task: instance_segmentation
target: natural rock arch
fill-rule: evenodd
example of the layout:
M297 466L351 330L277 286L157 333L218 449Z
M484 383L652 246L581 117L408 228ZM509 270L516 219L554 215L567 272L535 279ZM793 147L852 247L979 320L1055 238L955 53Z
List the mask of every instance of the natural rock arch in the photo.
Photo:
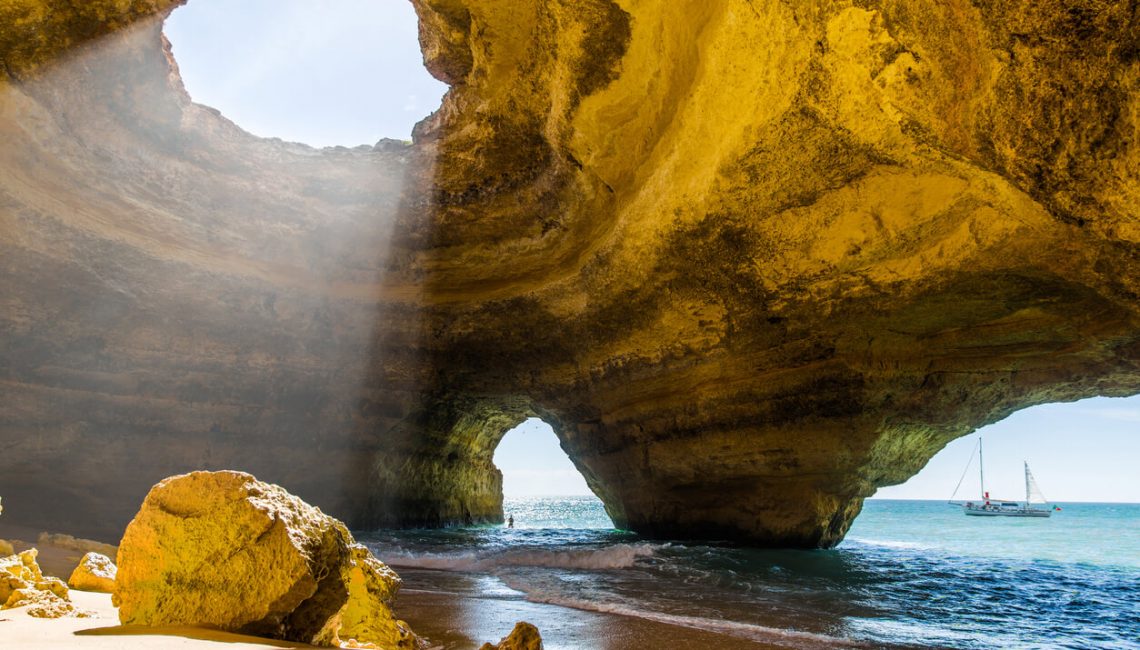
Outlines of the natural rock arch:
M874 487L903 481L952 438L1035 403L1140 392L1140 244L1136 23L1126 3L810 2L511 2L416 0L427 66L453 87L442 108L417 129L415 144L321 150L252 138L207 108L191 105L162 46L159 14L175 2L138 3L127 15L107 1L67 10L29 0L0 16L0 55L9 76L0 87L0 267L5 395L0 430L0 490L13 520L95 536L116 536L151 482L198 467L242 469L279 484L358 526L444 524L501 518L497 483L487 467L495 438L532 413L555 425L563 446L619 525L655 535L732 537L760 544L827 547L838 541Z

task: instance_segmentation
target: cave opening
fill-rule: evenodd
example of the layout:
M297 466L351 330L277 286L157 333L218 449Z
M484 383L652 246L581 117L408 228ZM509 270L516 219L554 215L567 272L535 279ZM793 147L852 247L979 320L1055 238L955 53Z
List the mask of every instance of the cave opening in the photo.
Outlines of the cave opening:
M419 44L417 18L411 3L368 0L339 0L333 3L315 3L304 0L246 0L238 4L221 0L192 0L171 13L163 26L187 92L195 102L215 108L240 127L254 135L303 143L315 147L372 145L382 139L409 140L414 125L436 109L447 87L426 72Z
M603 503L590 489L585 479L561 447L554 429L541 419L532 417L511 429L503 436L495 450L493 462L503 475L503 518L513 517L515 528L613 528L613 523L605 511Z
M985 482L988 490L997 497L1016 496L1024 492L1022 462L1028 462L1036 479L1048 497L1060 502L1140 502L1140 482L1135 481L1135 459L1140 457L1140 395L1128 397L1095 397L1067 403L1047 403L1019 410L1005 418L951 442L927 462L923 469L905 483L879 489L873 498L946 500L960 479L979 437L984 437ZM973 497L978 491L978 465L975 458L960 491Z
M1140 395L1116 398L1096 397L1068 403L1048 403L1022 409L999 421L950 442L907 482L879 489L856 518L841 548L858 549L883 542L938 549L965 557L1022 558L1028 551L1057 562L1118 562L1119 541L1133 534L1122 513L1134 512L1140 500L1140 484L1135 477L1135 464L1140 455ZM984 501L983 489L994 503L1025 503L1031 488L1022 464L1028 463L1036 491L1034 508L1051 512L1047 517L970 517L961 504ZM977 454L979 437L984 441L983 476Z

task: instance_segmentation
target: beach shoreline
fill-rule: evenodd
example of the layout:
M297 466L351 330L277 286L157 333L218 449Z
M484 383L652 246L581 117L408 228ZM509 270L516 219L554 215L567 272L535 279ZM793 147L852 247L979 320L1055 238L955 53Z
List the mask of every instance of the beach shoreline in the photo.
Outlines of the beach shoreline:
M416 633L430 640L433 648L445 650L463 650L478 648L483 641L496 641L508 633L516 621L524 620L537 626L542 634L545 650L643 650L651 648L716 648L720 650L781 650L795 646L766 644L719 633L617 614L587 611L559 605L532 602L520 599L501 599L416 589L414 583L402 590L394 608L396 615L406 621Z
M532 602L522 598L504 598L436 589L436 581L422 579L430 570L394 567L406 579L393 607L396 616L406 621L417 634L429 641L431 648L441 650L474 650L487 641L496 642L508 633L517 621L526 621L539 627L546 650L641 650L645 648L717 648L721 650L777 650L796 646L755 642L716 632L618 614L583 610L562 605ZM30 617L23 607L0 610L0 638L5 648L84 649L95 650L160 648L223 648L238 650L265 648L310 648L314 646L223 632L206 628L179 626L155 627L121 626L110 595L72 589L69 594L76 608L91 613L91 617L46 619ZM3 532L13 536L18 551L32 546L40 551L38 559L45 573L66 580L82 553L71 549L33 542L38 532L8 527Z
M436 650L465 650L478 648L484 641L497 641L508 633L516 621L525 620L539 627L546 650L641 650L647 648L717 648L721 650L775 650L791 647L757 643L720 634L625 616L584 611L556 605L475 597L418 589L413 586L402 590L394 611ZM250 650L272 648L310 648L314 646L223 632L206 628L175 626L149 628L120 625L110 595L70 590L75 607L94 614L87 618L37 619L26 614L24 607L0 610L0 634L5 648L65 649L70 648L94 650L166 648Z

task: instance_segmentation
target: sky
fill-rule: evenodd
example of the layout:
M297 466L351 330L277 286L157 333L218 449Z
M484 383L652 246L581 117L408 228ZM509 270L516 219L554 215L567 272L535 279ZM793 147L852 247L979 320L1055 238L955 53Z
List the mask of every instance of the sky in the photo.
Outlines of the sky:
M250 133L318 146L375 144L381 137L409 140L413 125L438 108L446 86L430 76L423 66L414 11L407 0L191 0L168 18L164 31L171 44L187 90L194 102L210 105Z
M987 488L995 498L1024 499L1023 461L1027 461L1044 495L1053 502L1093 501L1140 502L1140 395L1128 398L1094 398L1071 403L1042 405L1018 411L1006 419L948 444L924 469L904 484L879 489L874 498L948 500L966 470L979 435L983 436ZM511 496L590 494L588 487L559 446L552 428L532 418L507 434L496 451L495 462L504 475L504 495ZM980 493L976 458L962 482L959 498L972 499Z
M931 460L923 470L904 484L880 489L876 498L948 499L966 468L979 435L983 437L986 487L995 498L1024 499L1024 476L1022 461L1027 461L1044 495L1052 501L1087 501L1140 502L1140 395L1127 398L1095 398L1069 403L1048 404L1024 409L969 436L953 441ZM959 496L969 499L979 495L978 465L975 459L963 482Z
M551 427L540 419L530 418L507 434L496 449L494 463L504 475L504 495L510 497L543 495L548 496L583 495L592 494L581 475L561 449L556 435Z
M414 11L407 0L192 0L170 16L164 28L192 99L216 108L251 133L319 146L372 144L382 137L408 139L413 125L438 107L446 86L430 77L422 65ZM1140 398L1097 398L1074 403L1045 405L1021 411L983 430L987 486L996 498L1018 497L1023 494L1022 459L1028 461L1046 497L1056 501L1140 501ZM505 437L494 458L504 475L504 491L507 496L590 494L583 479L563 453L551 428L533 418ZM950 443L906 484L879 489L876 498L948 499L969 463L978 433ZM963 481L962 496L972 499L977 493L977 462Z

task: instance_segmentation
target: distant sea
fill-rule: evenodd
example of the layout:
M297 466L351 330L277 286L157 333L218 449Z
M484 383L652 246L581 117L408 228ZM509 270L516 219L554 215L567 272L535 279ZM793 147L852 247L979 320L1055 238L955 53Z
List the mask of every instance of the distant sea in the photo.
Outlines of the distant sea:
M516 528L478 527L443 530L383 531L358 535L382 559L437 591L460 588L487 599L519 599L637 617L715 632L740 639L804 649L848 647L1023 648L1140 648L1140 504L1059 503L1061 510L1048 519L978 518L964 516L960 509L939 501L869 500L841 546L827 551L758 550L721 543L645 540L632 533L614 530L600 503L592 497L507 499L504 510L514 516ZM477 579L455 581L457 572Z

